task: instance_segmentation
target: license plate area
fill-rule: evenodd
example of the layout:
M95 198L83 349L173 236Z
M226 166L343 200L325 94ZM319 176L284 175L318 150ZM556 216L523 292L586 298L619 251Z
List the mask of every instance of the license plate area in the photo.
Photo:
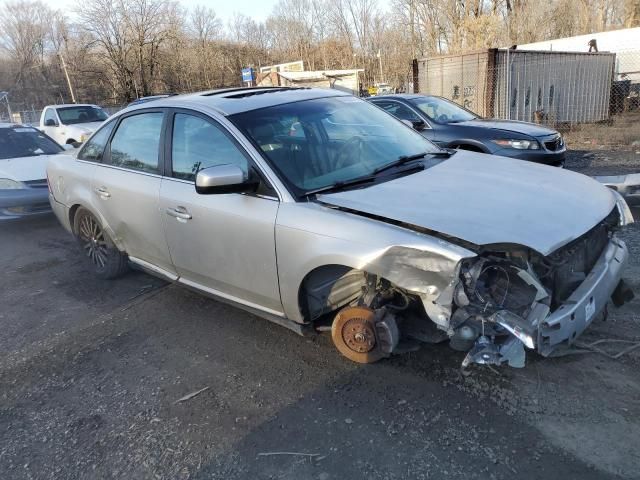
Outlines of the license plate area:
M585 312L585 322L586 324L590 324L593 319L595 315L596 309L596 304L595 299L592 295L587 303L584 308Z

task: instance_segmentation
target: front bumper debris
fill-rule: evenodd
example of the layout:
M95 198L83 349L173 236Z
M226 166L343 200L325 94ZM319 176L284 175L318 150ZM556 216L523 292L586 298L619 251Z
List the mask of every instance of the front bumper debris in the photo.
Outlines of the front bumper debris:
M490 334L482 333L475 341L462 363L463 369L472 363L500 365L504 363L517 368L525 366L525 348L534 350L546 357L562 346L571 346L591 323L606 307L610 298L617 307L633 298L633 294L620 277L629 255L627 248L624 242L613 236L605 247L590 271L579 286L553 311L549 314L549 307L537 302L538 316L535 309L526 319L507 310L500 310L485 319L483 325L493 326L493 330L508 333L507 337L501 336L499 341Z
M605 307L620 282L623 268L628 258L628 250L624 242L614 237L607 246L591 271L583 282L564 303L543 321L538 332L537 351L544 356L548 356L561 344L565 342L569 345L587 328L592 321Z

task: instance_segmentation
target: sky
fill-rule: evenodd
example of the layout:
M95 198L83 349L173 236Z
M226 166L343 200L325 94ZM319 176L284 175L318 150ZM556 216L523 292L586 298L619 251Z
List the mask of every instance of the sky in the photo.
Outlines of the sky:
M242 13L258 21L262 21L267 18L276 2L276 0L178 0L178 3L185 7L190 9L196 6L201 5L215 9L216 13L225 23L233 17L234 13ZM63 11L74 9L79 0L49 0L45 2L52 8L59 9Z

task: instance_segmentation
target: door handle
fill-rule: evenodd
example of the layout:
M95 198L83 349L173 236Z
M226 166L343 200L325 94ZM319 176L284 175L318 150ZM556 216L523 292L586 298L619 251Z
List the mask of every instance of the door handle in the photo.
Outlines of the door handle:
M100 188L96 188L95 191L97 194L103 198L109 198L111 195L106 188L107 187L98 187Z
M179 220L188 220L192 219L192 217L190 213L184 207L178 206L179 207L171 208L166 208L165 212L169 215L178 219Z

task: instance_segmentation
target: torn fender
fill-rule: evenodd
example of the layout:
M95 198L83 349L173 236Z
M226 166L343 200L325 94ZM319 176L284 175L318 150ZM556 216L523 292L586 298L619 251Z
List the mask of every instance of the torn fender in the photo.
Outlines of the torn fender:
M381 276L401 288L420 297L426 312L430 319L442 329L448 331L452 309L453 293L459 281L460 259L443 253L422 250L404 246L393 246L385 250L362 266L362 270Z

